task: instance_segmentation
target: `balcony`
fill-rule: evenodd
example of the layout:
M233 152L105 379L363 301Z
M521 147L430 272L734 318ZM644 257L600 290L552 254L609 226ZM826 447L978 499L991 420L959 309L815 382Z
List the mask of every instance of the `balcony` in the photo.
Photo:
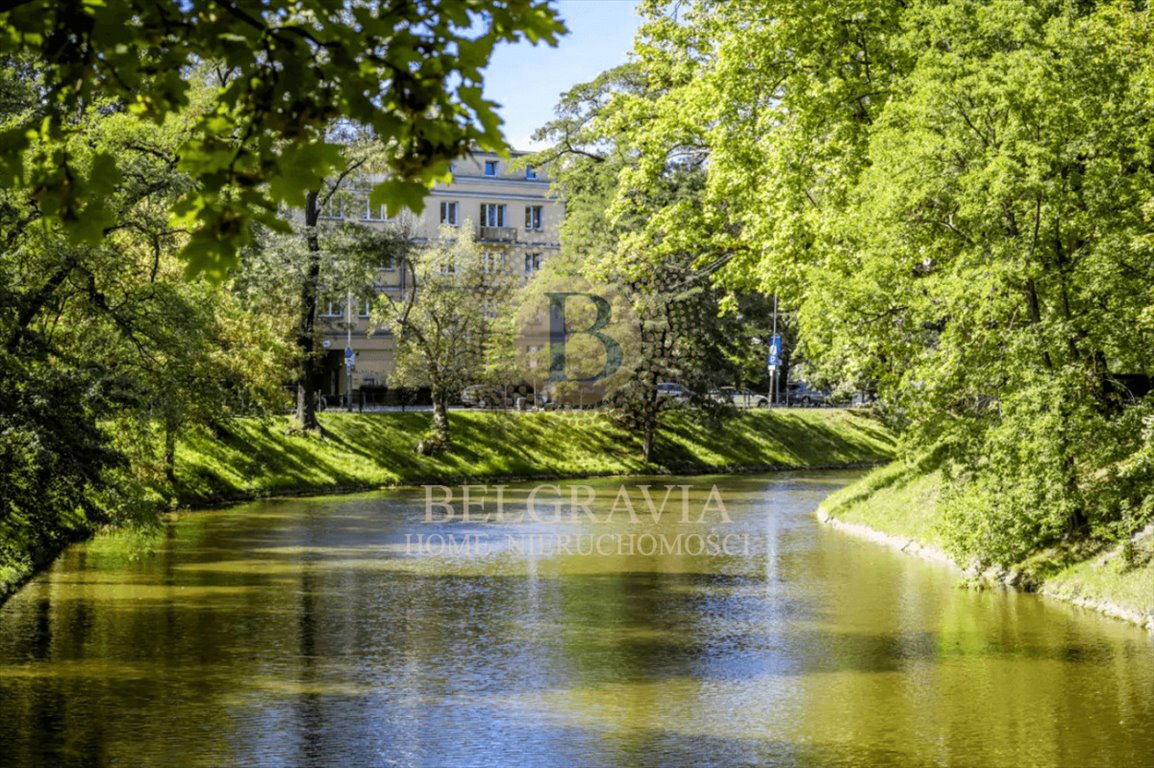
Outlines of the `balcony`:
M481 226L480 229L479 239L483 241L510 242L508 243L516 242L517 238L517 229L510 227L493 227Z

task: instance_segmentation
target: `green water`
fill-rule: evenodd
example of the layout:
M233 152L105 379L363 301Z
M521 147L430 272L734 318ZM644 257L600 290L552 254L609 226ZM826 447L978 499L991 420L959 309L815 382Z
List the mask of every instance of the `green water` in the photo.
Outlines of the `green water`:
M657 524L634 488L635 523L621 506L606 520L621 480L585 481L598 495L588 512L552 521L553 506L540 504L543 520L509 519L524 511L528 485L505 491L505 521L427 522L422 490L266 502L184 516L166 527L151 556L109 539L74 548L0 610L0 765L544 766L566 768L605 766L1150 766L1154 760L1154 642L1135 627L1027 595L959 590L950 571L820 527L811 514L822 498L854 477L848 473L804 474L648 480L659 503L664 483L689 483L686 523L678 489ZM716 482L728 520L712 504L699 525L701 506ZM652 551L659 533L682 551Z

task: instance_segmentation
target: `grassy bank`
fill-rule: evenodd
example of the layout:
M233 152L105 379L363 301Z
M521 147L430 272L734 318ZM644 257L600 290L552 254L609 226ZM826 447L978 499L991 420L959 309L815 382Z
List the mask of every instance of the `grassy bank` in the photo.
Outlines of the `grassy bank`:
M1075 547L1042 551L1011 568L987 573L1053 598L1064 600L1154 629L1154 530L1148 529L1125 546L1086 542ZM917 473L897 463L877 469L855 483L828 497L821 510L821 518L851 532L880 534L890 545L932 558L949 558L950 550L942 531L939 503L942 481L938 473ZM963 569L968 564L954 563Z
M182 504L194 506L266 495L303 492L316 493L433 481L550 476L565 477L661 472L699 472L765 468L829 467L881 462L892 456L892 437L876 422L863 415L840 410L754 411L718 423L698 422L688 413L668 413L652 463L640 461L640 440L598 413L519 413L458 411L449 414L455 447L438 456L417 456L415 444L431 427L430 413L322 414L323 438L286 434L287 421L240 420L229 423L227 435L211 436L206 430L187 437L178 448L176 490Z

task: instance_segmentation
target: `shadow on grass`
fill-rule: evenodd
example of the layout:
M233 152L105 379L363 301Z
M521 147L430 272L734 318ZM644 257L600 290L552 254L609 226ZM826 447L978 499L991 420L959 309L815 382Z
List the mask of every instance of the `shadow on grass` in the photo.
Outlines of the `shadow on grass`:
M423 456L415 453L416 442L431 429L431 413L324 414L322 436L286 435L287 418L273 421L237 420L220 440L203 430L186 436L178 451L176 494L184 504L207 503L278 493L328 491L427 481L506 477L573 476L628 474L651 471L700 471L781 467L827 467L879 462L891 458L893 440L883 428L863 416L835 411L745 413L722 420L703 420L684 413L667 413L652 463L642 462L639 437L600 413L519 413L454 411L449 416L454 445L439 456Z

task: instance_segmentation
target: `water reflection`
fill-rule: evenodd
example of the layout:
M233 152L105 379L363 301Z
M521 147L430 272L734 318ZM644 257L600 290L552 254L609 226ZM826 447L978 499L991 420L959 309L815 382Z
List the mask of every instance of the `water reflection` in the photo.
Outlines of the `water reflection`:
M1146 765L1154 749L1154 644L1139 629L1023 595L957 590L950 572L819 527L810 514L820 499L852 476L824 473L671 480L692 485L697 502L718 482L731 520L720 530L749 536L751 554L564 555L522 553L500 544L480 557L406 553L407 533L474 534L502 542L506 534L679 533L702 530L675 517L594 523L586 516L549 521L424 523L424 495L413 491L264 503L191 515L170 526L155 555L138 561L103 541L75 549L0 611L0 765L232 765L613 766ZM619 481L587 481L605 494L592 511L603 517ZM527 487L509 488L511 510L526 503Z

